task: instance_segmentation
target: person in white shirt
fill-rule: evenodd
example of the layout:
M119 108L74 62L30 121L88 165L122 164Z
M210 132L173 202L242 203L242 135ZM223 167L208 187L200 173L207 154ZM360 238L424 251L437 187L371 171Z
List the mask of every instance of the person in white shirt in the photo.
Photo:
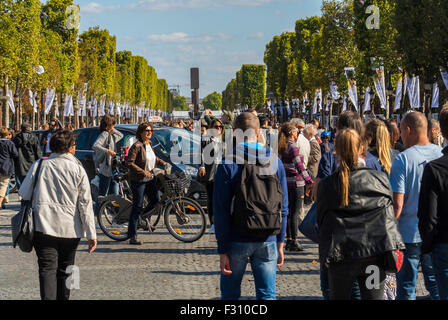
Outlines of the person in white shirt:
M311 150L311 148L309 140L305 137L303 133L303 129L305 128L305 124L304 120L296 118L291 120L291 123L296 126L296 127L299 131L299 135L296 143L299 148L299 152L300 156L303 156L304 160L304 164L305 168L307 168Z
M135 245L141 245L144 243L137 238L138 217L144 212L150 211L157 205L159 201L157 184L153 177L153 170L157 164L163 166L167 166L166 162L156 157L150 143L153 131L153 126L149 123L144 123L139 125L136 134L137 141L129 150L126 162L129 172L130 185L133 197L133 208L130 217L128 228L128 234L130 238L130 244ZM147 208L143 209L143 203L146 195L149 203Z

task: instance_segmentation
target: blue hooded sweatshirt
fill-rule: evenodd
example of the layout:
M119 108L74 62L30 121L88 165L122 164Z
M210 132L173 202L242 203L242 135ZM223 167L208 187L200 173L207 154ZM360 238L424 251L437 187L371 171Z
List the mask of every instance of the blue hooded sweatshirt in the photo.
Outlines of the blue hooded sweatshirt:
M286 230L288 210L288 191L285 171L281 161L277 156L273 160L278 162L272 166L280 182L283 193L282 212L282 226L280 234L267 237L255 237L245 236L239 233L231 225L232 202L237 186L240 184L241 180L243 166L231 161L227 160L218 165L217 171L214 180L214 186L213 203L215 234L218 245L218 254L228 254L229 244L233 242L284 242ZM265 164L271 156L271 149L266 149L257 143L243 143L238 145L235 149L236 154L240 155L244 154L244 158L249 161L254 161L256 159Z

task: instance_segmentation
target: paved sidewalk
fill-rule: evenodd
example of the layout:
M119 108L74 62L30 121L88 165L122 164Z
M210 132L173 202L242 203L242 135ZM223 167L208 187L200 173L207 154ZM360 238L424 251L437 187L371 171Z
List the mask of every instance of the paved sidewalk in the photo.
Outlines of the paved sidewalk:
M77 253L76 264L80 269L80 289L72 291L71 300L138 300L219 299L219 258L216 252L216 243L214 235L207 234L198 242L191 244L184 244L171 237L163 226L153 234L142 233L141 238L144 242L144 246L136 247L110 240L98 229L99 242L97 250L90 256L87 252L87 241L82 241ZM10 219L19 209L19 202L13 202L0 212L0 300L25 299L40 299L36 256L34 252L27 254L11 247ZM321 296L317 245L305 239L300 239L307 251L302 253L286 253L286 262L279 272L277 278L278 299L320 300ZM246 275L243 280L242 295L245 299L252 299L255 295L252 277ZM423 284L419 281L419 296L427 294L422 290ZM12 194L12 200L17 200L17 196ZM249 265L247 275L251 269Z

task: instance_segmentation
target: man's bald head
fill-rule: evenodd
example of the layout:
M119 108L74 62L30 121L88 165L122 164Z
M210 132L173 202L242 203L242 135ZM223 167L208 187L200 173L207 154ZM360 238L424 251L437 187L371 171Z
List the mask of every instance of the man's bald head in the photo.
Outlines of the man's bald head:
M411 112L407 114L406 114L402 121L402 125L406 127L409 127L411 131L413 131L419 134L424 133L425 135L427 134L428 126L428 121L424 114L420 112Z
M406 115L401 122L400 126L401 132L401 136L406 149L418 144L420 145L429 144L428 133L427 135L428 127L428 122L424 114L420 112L411 112Z

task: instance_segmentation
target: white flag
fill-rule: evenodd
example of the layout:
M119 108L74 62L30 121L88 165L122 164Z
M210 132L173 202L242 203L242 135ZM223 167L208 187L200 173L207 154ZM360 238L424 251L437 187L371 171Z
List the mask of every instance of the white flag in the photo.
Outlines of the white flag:
M96 98L94 101L93 99L92 106L92 111L91 113L93 117L97 117L98 113L97 102Z
M8 91L9 101L8 99L9 105L13 114L15 114L15 107L13 99L13 95L12 90L10 90Z
M356 110L358 111L358 99L356 83L355 78L355 68L351 67L343 69L345 70L345 74L348 81L348 94L350 99L354 105ZM352 74L352 76L349 75L350 71Z
M376 92L379 97L381 103L381 107L382 109L386 109L387 105L387 100L385 82L385 78L384 71L381 67L381 69L376 69L376 75L374 79L374 81Z
M371 94L371 89L368 87L366 90L365 94L364 107L364 112L369 111L371 111L371 99L370 92Z
M442 78L446 88L448 89L448 73L446 72L441 71Z
M73 99L72 95L66 95L66 102L64 110L64 115L65 117L72 116L74 115L73 100Z
M338 87L336 83L337 82L332 81L331 83L330 81L330 86L331 96L332 100L338 100L340 97L340 93L338 91Z
M103 98L100 102L99 110L98 114L101 118L102 117L105 115L105 101Z
M45 110L45 114L47 115L49 114L55 98L55 94L56 95L54 90L50 88L47 88L46 93Z
M395 96L394 111L399 110L400 108L402 98L403 94L403 87L402 78L400 78L397 84L396 92Z
M407 89L409 97L411 108L420 108L420 91L419 78L420 77L416 76L411 79L408 76L407 85Z
M33 108L34 113L37 113L37 107L38 107L37 103L35 99L37 96L37 92L35 95L30 89L29 91L29 99L30 103Z
M434 83L433 86L433 90L432 99L431 108L439 108L439 88L437 83Z

